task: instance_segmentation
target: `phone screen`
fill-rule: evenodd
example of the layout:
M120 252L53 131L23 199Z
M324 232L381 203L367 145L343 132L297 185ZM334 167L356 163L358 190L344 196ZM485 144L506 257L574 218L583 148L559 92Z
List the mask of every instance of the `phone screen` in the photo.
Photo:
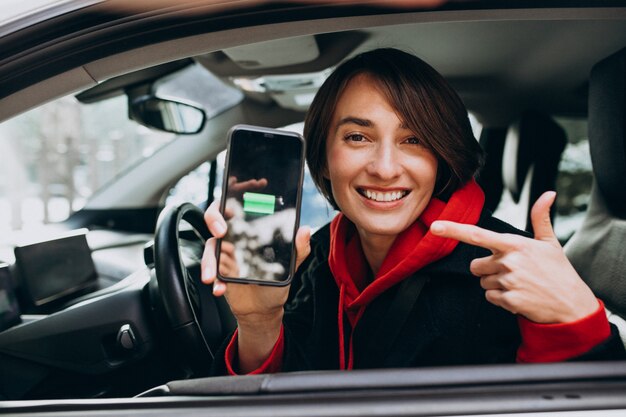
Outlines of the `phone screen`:
M293 275L295 259L295 234L298 229L304 160L304 139L296 133L246 126L236 126L230 133L221 205L221 209L227 222L228 233L218 244L217 258L219 278L228 281L240 281L272 285L286 285Z

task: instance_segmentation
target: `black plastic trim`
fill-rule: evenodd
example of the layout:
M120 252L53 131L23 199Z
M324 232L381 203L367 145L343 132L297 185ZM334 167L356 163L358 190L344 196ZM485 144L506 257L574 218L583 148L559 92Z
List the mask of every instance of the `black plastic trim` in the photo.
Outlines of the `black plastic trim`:
M163 207L160 206L156 207L129 208L115 209L83 209L78 211L63 223L72 229L84 228L93 229L97 229L101 228L106 229L150 234L154 233L158 216Z
M149 280L149 274L128 277L125 282L117 285L122 288L118 291L110 291L100 296L95 296L64 310L12 328L0 333L0 353L57 368L73 371L84 374L102 374L136 361L146 356L152 348L153 336L150 327L150 317L144 309L143 292ZM130 324L136 338L136 348L131 352L118 352L115 339L121 325Z

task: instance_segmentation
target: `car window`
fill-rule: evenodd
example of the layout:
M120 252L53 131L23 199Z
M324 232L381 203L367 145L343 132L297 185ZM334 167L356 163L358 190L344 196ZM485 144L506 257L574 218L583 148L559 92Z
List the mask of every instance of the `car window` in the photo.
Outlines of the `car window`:
M44 223L63 221L83 206L90 196L121 173L153 154L160 148L174 139L176 135L146 128L128 119L127 97L120 95L90 104L80 103L72 94L27 112L10 120L0 124L0 153L6 156L5 162L0 168L0 231L24 229ZM211 74L193 65L173 74L155 85L157 96L181 98L200 104L210 118L235 105L241 100L241 93L228 87ZM202 89L196 88L200 83L204 85Z
M0 185L0 216L3 228L18 229L40 224L61 221L83 206L90 195L121 172L152 153L175 137L171 134L153 131L128 120L126 96L119 96L88 105L82 104L72 96L67 96L30 111L0 125L0 148L9 162L1 167L3 181Z

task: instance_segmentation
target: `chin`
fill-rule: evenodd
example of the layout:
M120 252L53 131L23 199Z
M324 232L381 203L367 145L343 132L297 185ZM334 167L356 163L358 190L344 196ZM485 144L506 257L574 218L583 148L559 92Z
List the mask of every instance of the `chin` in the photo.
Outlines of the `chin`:
M411 226L413 222L409 222L400 224L396 223L390 224L385 224L381 222L368 222L368 224L361 226L357 225L357 229L358 228L367 233L371 234L389 236L394 236L398 235Z

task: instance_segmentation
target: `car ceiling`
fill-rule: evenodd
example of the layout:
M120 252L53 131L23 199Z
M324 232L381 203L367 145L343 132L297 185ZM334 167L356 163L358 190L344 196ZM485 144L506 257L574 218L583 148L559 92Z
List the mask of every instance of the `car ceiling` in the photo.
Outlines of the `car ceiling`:
M586 85L589 72L595 62L626 46L626 8L586 8L577 9L546 9L445 11L384 13L378 16L370 11L363 15L279 23L196 35L169 41L161 45L148 45L97 60L66 72L66 92L94 85L93 81L102 82L115 76L169 61L194 56L200 63L226 79L231 75L251 75L319 71L321 65L333 65L342 58L362 51L384 46L396 47L413 52L428 62L447 77L460 93L466 104L487 125L506 124L524 108L531 107L552 113L576 115L586 113ZM225 65L226 55L221 50L247 44L250 39L267 40L315 34L321 58L283 68L278 67L252 71L232 63ZM0 117L10 116L13 108L28 107L37 101L33 96L60 95L59 84L43 83L44 90L15 95L15 107L0 109ZM289 52L297 56L298 47Z
M626 46L626 26L622 20L546 20L539 21L521 20L450 22L433 22L396 25L336 33L307 36L317 43L320 54L311 60L311 53L301 47L301 37L264 42L257 49L248 47L238 56L248 64L239 66L227 53L220 51L195 56L195 60L226 81L236 77L249 77L301 73L311 73L332 67L344 59L357 53L382 46L397 47L414 53L427 61L446 77L460 93L466 104L484 123L492 125L506 124L527 107L563 115L582 115L586 113L588 73L595 62ZM248 63L264 60L263 54L272 49L274 42L295 64L285 66L255 67ZM298 91L282 90L281 95L297 94ZM125 76L129 83L136 82L136 76ZM92 90L99 91L107 87L105 82ZM119 88L122 83L116 79L109 82ZM259 99L258 93L248 94Z
M364 38L347 56L382 46L396 47L414 53L432 65L448 79L462 96L467 106L490 124L507 123L527 106L552 113L582 116L586 112L587 90L587 79L592 66L601 59L626 46L626 26L623 21L594 20L590 21L566 20L550 20L534 21L518 20L514 21L483 21L422 23L373 28L359 31ZM286 68L248 69L237 67L231 62L227 65L222 62L229 59L218 52L196 58L213 72L226 77L225 67L232 71L231 76L290 73L294 66ZM320 70L319 59L310 63L297 65L297 70L303 73ZM293 48L289 54L298 55L298 48ZM252 55L248 59L253 62L256 58Z

